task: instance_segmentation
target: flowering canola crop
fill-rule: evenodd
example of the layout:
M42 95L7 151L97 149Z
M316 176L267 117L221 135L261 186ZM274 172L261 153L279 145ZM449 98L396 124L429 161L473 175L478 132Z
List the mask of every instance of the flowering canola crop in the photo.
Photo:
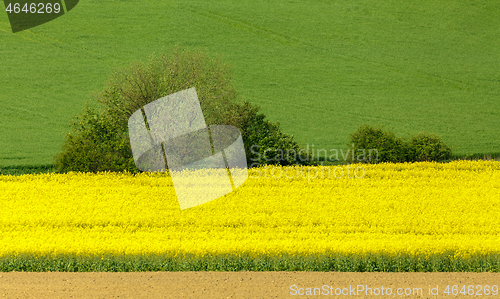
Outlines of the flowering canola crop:
M432 162L404 164L349 165L351 171L357 166L358 174L347 173L347 167L301 167L297 168L275 167L250 169L247 181L234 192L205 204L180 211L171 179L167 174L145 173L134 175L127 173L83 173L0 176L0 256L29 253L46 255L69 254L83 255L90 254L166 254L174 256L188 254L203 256L207 254L262 254L266 255L343 253L350 254L378 253L397 254L437 254L451 251L458 255L500 253L500 162L476 161L456 161L444 164Z

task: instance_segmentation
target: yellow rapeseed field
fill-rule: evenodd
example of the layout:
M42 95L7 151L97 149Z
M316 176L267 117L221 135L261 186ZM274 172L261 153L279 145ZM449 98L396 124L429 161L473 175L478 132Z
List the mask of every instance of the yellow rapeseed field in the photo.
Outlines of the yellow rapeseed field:
M432 254L452 251L457 255L500 253L500 162L476 161L458 161L444 164L434 163L355 165L336 167L301 167L297 168L275 167L250 169L248 180L234 192L205 204L181 211L169 175L150 172L136 175L124 173L102 173L98 174L78 173L11 176L0 176L0 256L28 253L41 254L167 254L171 255L192 254L264 254L387 253Z

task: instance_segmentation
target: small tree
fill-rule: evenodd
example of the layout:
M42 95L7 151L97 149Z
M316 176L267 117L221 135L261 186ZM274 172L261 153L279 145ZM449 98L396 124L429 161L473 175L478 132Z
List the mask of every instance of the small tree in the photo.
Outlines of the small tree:
M260 108L247 102L241 103L235 102L237 94L232 84L231 74L228 66L218 59L211 59L201 52L176 50L169 56L164 55L152 57L147 63L136 63L125 69L114 73L103 92L96 98L99 108L91 108L88 104L82 114L71 123L72 132L66 135L62 152L56 156L57 172L78 171L92 172L103 171L123 171L138 172L133 159L128 133L128 120L134 112L149 103L167 95L190 88L195 87L207 125L232 125L240 129L245 147L248 165L264 164L258 153L265 151L274 151L279 148L284 151L292 149L298 151L299 148L293 137L283 133L278 124L267 121L264 114L258 112ZM266 164L291 164L300 162L293 159L277 159ZM251 151L252 146L260 148L256 153Z

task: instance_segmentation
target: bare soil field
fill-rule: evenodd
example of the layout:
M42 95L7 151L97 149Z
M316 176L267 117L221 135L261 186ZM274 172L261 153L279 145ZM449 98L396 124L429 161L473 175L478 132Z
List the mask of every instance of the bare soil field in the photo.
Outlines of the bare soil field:
M0 298L297 298L348 298L470 298L474 297L485 298L499 298L500 273L356 273L334 272L144 272L122 273L77 273L55 272L50 273L10 272L0 272ZM496 286L497 294L493 295Z

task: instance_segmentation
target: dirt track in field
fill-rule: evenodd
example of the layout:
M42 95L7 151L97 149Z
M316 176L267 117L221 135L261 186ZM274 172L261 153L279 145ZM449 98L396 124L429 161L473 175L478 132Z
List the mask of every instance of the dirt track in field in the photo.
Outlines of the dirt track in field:
M56 272L50 273L0 272L0 298L341 298L492 298L500 298L500 294L487 296L484 289L484 285L500 285L500 273L366 273L320 272L146 272L124 273L72 273ZM463 285L475 287L467 291L476 295L463 295L459 293ZM458 287L458 297L452 294L454 284ZM438 296L429 295L429 285L434 293L438 290ZM450 286L450 295L445 294L446 286ZM390 288L392 295L387 295ZM309 291L313 295L306 295Z

